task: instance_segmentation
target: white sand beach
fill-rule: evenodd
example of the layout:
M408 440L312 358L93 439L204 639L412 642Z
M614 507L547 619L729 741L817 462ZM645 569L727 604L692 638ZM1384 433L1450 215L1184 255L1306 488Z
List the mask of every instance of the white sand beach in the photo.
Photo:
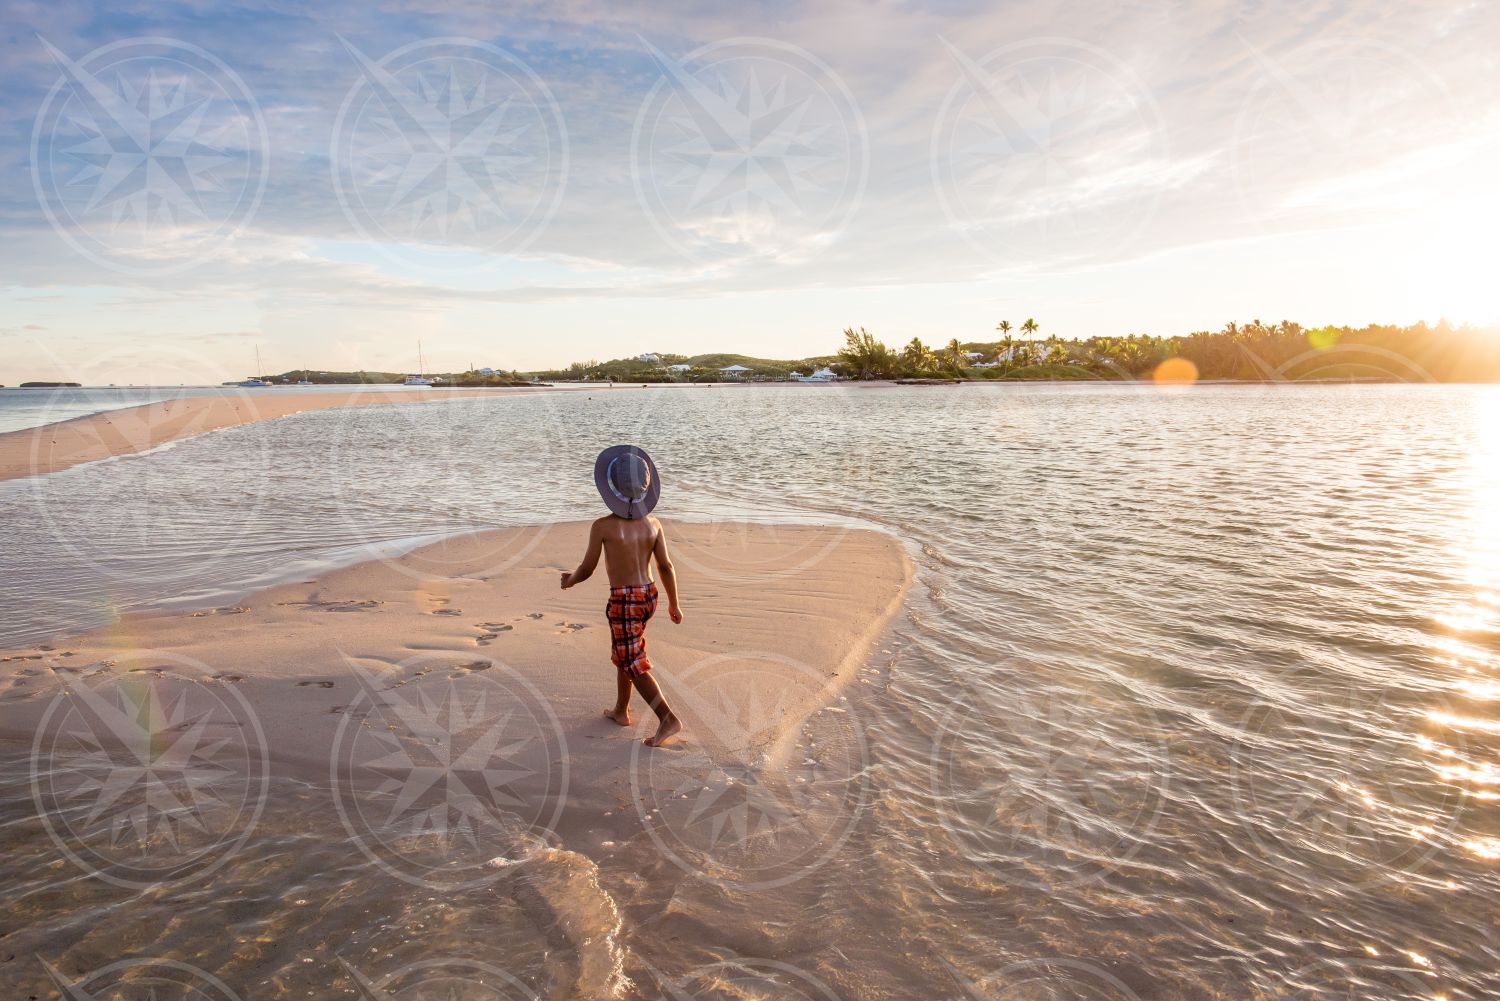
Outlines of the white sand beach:
M588 534L585 523L467 534L393 559L369 561L310 580L257 593L227 607L129 615L107 628L25 649L0 651L0 735L26 739L68 679L92 687L123 679L166 690L189 684L233 685L262 729L274 771L326 780L340 713L372 686L380 691L411 685L445 692L450 682L462 700L477 699L498 676L530 686L555 714L569 763L568 808L596 815L621 799L633 743L650 732L655 718L636 697L634 729L625 732L601 715L615 694L602 576L563 593L557 571L574 566ZM773 767L781 738L839 695L901 604L912 568L896 539L873 531L807 526L667 523L683 593L684 625L672 625L663 608L647 632L656 675L687 724L681 747L657 753L731 755ZM713 717L715 705L754 703L775 707L775 715L748 746L731 738ZM558 747L537 744L536 754L555 753Z

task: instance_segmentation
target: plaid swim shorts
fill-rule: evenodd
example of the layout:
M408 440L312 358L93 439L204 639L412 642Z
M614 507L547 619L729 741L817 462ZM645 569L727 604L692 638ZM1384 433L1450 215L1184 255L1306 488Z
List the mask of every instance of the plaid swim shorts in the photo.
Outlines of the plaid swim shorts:
M647 655L644 631L657 606L658 594L655 583L611 588L606 614L611 634L611 660L616 667L634 677L644 675L652 669Z

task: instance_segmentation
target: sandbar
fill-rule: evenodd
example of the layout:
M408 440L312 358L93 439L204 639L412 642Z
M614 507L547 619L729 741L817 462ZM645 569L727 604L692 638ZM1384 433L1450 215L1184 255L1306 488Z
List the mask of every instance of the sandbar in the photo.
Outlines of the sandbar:
M84 463L146 451L183 438L261 420L283 417L296 413L340 407L436 401L465 396L517 394L544 391L519 387L511 388L376 390L354 388L316 392L282 391L274 389L227 392L220 396L179 398L104 412L0 434L0 481L47 474Z

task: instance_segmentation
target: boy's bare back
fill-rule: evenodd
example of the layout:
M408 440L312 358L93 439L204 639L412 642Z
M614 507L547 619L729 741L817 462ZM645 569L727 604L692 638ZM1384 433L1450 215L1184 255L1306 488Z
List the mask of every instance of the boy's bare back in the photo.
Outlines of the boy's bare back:
M604 557L610 587L643 586L652 582L651 559L655 558L669 602L669 616L674 623L682 623L682 613L678 603L675 573L670 559L664 530L655 516L626 520L612 514L598 518L591 524L590 535L584 559L576 571L562 574L562 588L569 588L589 578L596 568L600 555Z
M648 584L652 579L650 559L662 535L659 521L653 516L629 521L610 514L596 520L593 526L600 534L609 582L612 587Z

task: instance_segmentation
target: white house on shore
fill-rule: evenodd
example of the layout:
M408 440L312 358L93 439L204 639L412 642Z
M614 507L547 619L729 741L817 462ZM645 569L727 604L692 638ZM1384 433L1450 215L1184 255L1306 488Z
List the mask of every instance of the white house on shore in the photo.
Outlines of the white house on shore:
M795 375L794 377L797 381L804 382L828 382L835 381L838 377L829 367L825 366L815 370L810 374L805 376L801 375Z
M646 363L656 363L660 361L660 356L655 353L644 353L637 356L637 360Z
M721 368L719 372L726 377L732 379L739 379L744 377L745 373L749 373L753 369L740 365L737 364Z
M684 362L667 366L667 370L671 372L675 372L679 373L691 371L693 366Z

